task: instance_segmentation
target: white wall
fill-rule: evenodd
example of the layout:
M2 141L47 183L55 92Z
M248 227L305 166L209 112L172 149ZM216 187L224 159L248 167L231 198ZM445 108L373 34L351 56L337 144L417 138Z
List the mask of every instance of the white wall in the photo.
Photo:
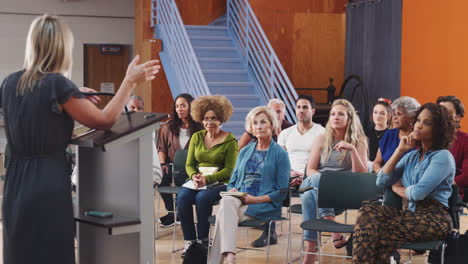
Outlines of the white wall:
M22 68L24 57L25 42L30 22L38 15L44 13L62 15L62 19L70 26L75 38L74 59L72 79L78 86L83 86L83 44L128 44L133 46L134 38L134 1L130 0L69 0L65 2L61 0L0 0L0 82L7 75Z

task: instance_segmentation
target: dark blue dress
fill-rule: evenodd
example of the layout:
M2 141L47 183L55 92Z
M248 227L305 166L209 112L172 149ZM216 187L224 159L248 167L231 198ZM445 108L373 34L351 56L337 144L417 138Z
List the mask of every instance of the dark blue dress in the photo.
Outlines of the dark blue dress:
M398 147L400 140L398 136L399 132L399 129L394 128L396 129L391 129L387 130L379 142L379 146L384 164L388 161L393 154L397 147ZM408 153L414 149L410 149L412 150L406 151L402 157Z
M3 207L3 250L4 264L64 264L75 263L74 244L74 226L70 179L71 167L66 157L65 150L71 137L74 124L73 119L64 112L60 111L59 105L65 103L71 96L78 97L83 97L76 86L61 74L49 74L36 84L33 91L21 96L16 96L16 88L23 71L9 75L3 82L0 90L1 102L3 108L6 134L11 155L7 170L4 190Z

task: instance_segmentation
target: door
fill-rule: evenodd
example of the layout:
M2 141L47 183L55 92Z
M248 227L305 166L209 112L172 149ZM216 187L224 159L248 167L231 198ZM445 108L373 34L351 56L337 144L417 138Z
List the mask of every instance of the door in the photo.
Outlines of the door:
M99 92L105 92L116 93L118 90L125 76L126 70L130 60L130 45L100 44L84 44L84 86L94 89ZM102 109L112 98L112 96L101 96L101 101L97 106Z

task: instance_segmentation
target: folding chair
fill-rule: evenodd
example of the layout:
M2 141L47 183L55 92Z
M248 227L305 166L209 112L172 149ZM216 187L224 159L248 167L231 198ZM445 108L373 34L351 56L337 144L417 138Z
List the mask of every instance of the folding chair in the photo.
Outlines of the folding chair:
M446 249L447 241L445 240L433 240L435 241L418 242L414 242L405 244L401 249L406 249L410 250L409 259L408 263L412 263L412 251L425 251L429 250L440 251L440 263L444 263L445 247ZM449 211L452 221L453 229L458 230L460 227L460 215L466 205L466 204L459 202L459 190L457 185L452 185L452 191L451 195L449 199ZM402 209L402 201L401 197L394 193L391 189L387 188L384 193L384 199L383 204L386 206L390 206L398 209Z
M261 229L266 224L268 224L268 240L266 249L261 248L247 247L238 247L238 249L248 250L265 251L266 253L266 262L264 263L269 263L270 244L270 240L271 228L273 222L280 221L288 221L288 243L286 253L286 257L287 263L290 263L290 255L289 253L291 245L291 228L290 207L289 209L291 194L291 190L288 188L280 191L289 193L288 194L283 203L283 207L287 207L286 213L285 217L276 218L272 219L256 219L244 221L238 224L239 227L244 227ZM216 216L210 216L208 220L210 224L209 240L208 255L211 249L213 241L212 234L212 228L216 222Z
M318 191L318 195L316 208L318 217L319 215L318 208L354 209L358 209L362 206L362 202L368 200L375 200L378 195L382 193L382 188L376 187L376 174L372 173L333 172L327 171L321 174L319 188L310 188L306 190L301 190L301 192L308 191ZM301 250L301 260L305 254L309 254L347 258L352 258L349 256L331 254L323 254L321 248L321 232L342 233L353 233L354 229L354 224L344 224L325 219L311 219L300 223L303 230L318 231L318 252L304 252L304 241L302 241Z
M173 194L173 206L174 210L172 211L165 210L169 213L174 213L174 220L175 222L177 218L176 201L176 196L182 187L175 186L175 178L183 177L187 180L187 175L185 171L185 166L188 150L179 150L175 153L174 162L169 164L172 168L172 182L171 186L165 186L157 187L155 190L161 194ZM175 250L176 223L174 223L172 233L172 253L179 250ZM157 215L155 221L157 221L160 217L160 211L164 211L160 209L161 197L162 196L158 195L157 206ZM155 239L159 238L158 237L159 224L156 224L155 235Z

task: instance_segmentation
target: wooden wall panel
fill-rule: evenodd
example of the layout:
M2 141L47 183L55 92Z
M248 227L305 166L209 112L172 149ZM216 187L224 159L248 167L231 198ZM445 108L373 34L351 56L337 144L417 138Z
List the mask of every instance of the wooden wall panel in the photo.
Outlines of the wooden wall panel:
M117 93L125 76L127 67L129 60L130 45L119 45L121 50L120 54L101 54L101 45L97 44L85 44L84 48L85 60L84 67L85 71L84 74L84 86L92 88L99 92L110 92L108 91L101 91L101 83L112 83L114 86L114 93ZM112 98L111 96L101 96L101 102L97 106L102 109L105 107Z
M278 0L249 0L250 3L253 9L257 12L260 11L256 8L261 8L263 11L268 12L282 10L288 12L302 12L325 13L345 13L345 6L348 0L292 0L288 1Z
M324 88L328 86L328 79L332 76L335 80L335 86L339 89L342 83L344 75L345 41L345 8L346 0L322 0L312 1L308 0L276 1L274 5L269 0L250 0L251 5L275 51L283 65L294 86L298 88ZM326 92L309 92L320 102L326 102Z
M145 0L135 0L135 54L139 54L141 57L141 61L147 61L151 59L159 59L159 53L161 50L162 44L160 40L153 39L153 30L150 23L151 1ZM147 112L155 112L170 113L172 108L173 100L164 69L162 69L154 80L150 82L146 82L136 88L135 93L143 98L145 102L145 106L144 110Z
M467 66L468 56L468 36L466 27L468 20L466 13L468 9L468 0L455 0L443 2L432 0L413 0L403 1L402 44L401 87L401 95L415 97L420 103L435 102L438 96L447 95L454 95L460 98L468 112L468 90L465 86L468 82ZM462 131L468 131L468 114L461 121Z
M181 14L182 19L186 25L208 25L213 21L226 13L227 0L176 0L177 5Z
M327 87L329 84L329 77L333 77L335 86L342 84L344 76L345 42L345 14L317 13L297 13L294 17L293 27L297 29L292 44L292 77L296 88L308 88L306 87L318 88ZM318 102L326 102L328 93L315 91L312 93Z

